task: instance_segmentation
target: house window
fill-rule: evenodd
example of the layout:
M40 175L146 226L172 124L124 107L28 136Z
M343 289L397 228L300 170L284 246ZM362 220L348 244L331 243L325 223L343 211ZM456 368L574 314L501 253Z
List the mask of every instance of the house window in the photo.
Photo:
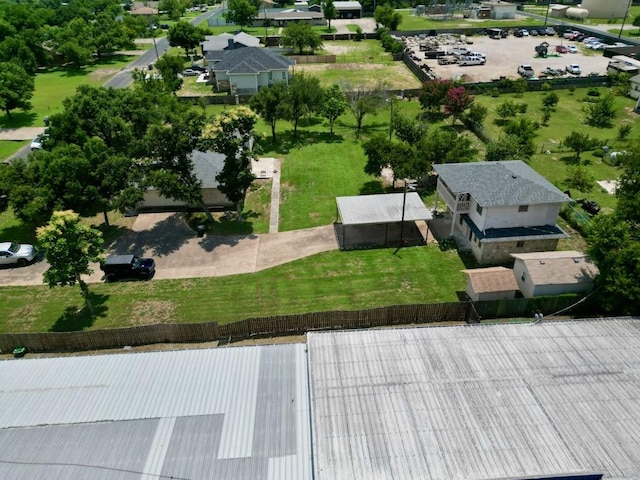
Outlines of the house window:
M518 208L518 212L527 212L528 210L528 205L520 205Z
M524 247L525 242L523 241L517 241L516 246L516 248L520 248Z
M476 210L479 215L482 215L483 209L483 207L481 205L477 204L476 206Z
M461 215L459 218L459 224L462 225L463 223L463 218Z
M521 277L521 281L524 282L526 281L526 276L524 272L523 272Z
M273 81L273 73L274 72L270 71L268 73L268 79L269 81Z
M281 71L281 76L282 80L286 80L287 76L287 73L283 71L282 73Z

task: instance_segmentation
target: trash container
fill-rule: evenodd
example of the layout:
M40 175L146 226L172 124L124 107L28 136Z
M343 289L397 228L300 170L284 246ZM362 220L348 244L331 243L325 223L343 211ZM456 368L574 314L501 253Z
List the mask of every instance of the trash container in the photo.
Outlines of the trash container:
M26 347L18 347L13 350L13 354L15 358L19 358L24 357L24 356L26 353Z
M196 228L197 237L204 237L206 230L206 226L204 225L198 225Z

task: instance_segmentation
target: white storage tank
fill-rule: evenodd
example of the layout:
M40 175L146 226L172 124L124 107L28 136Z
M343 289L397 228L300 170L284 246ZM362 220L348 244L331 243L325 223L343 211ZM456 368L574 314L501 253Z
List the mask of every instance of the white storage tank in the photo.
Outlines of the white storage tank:
M594 18L611 19L609 18L622 18L626 15L629 4L629 0L583 0L581 6L584 9L588 10L589 14L589 17Z
M566 10L566 16L572 18L580 19L584 19L588 17L589 15L589 10L585 9L586 8L571 7Z

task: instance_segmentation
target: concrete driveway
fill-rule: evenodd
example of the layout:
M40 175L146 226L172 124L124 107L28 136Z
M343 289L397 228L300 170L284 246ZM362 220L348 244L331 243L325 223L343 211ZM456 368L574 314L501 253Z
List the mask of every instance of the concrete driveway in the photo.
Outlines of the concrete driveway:
M252 273L326 251L337 250L338 246L332 225L272 234L236 236L207 236L200 238L188 227L181 213L154 213L139 215L131 230L107 248L110 253L132 253L142 256L152 256L156 262L156 279L169 279L222 276L246 273ZM42 285L42 274L48 267L45 261L41 260L28 267L0 269L0 285ZM97 264L92 266L95 272L87 280L94 283L102 281L102 273Z

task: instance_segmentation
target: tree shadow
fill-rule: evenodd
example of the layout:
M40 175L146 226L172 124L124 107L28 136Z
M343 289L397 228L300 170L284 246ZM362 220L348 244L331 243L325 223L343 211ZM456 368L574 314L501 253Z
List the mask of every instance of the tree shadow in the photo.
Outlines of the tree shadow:
M272 139L270 139L270 144L265 145L265 151L268 147L277 151L282 154L286 154L292 149L311 144L320 143L326 144L337 143L342 143L345 139L340 135L332 134L328 132L318 132L302 130L299 129L295 137L293 130L289 130L278 135L278 141L274 145Z
M127 233L131 231L129 228L123 226L115 225L106 226L105 224L100 224L99 226L93 225L91 226L101 231L103 235L103 240L105 244L109 244L115 241Z
M581 163L580 159L576 159L575 155L570 155L566 156L563 156L558 159L567 165L577 166Z
M370 123L363 125L359 132L356 133L359 135L363 135L368 136L372 135L376 133L388 132L389 128L389 124L382 122L378 122L374 123Z
M15 128L28 127L33 126L39 116L33 112L28 112L18 111L16 112L12 112L11 119L5 114L0 121L0 127L7 128Z
M180 212L176 212L170 216L156 223L149 229L141 231L130 231L113 242L109 248L115 252L123 254L133 254L142 255L147 250L151 250L152 254L160 257L165 256L176 251L191 238L196 234L187 224L184 219L184 214Z
M364 183L361 187L359 191L360 195L379 194L387 193L388 188L387 190L383 185L381 181L377 180L373 180Z
M88 296L93 308L93 315L89 310L85 304L80 308L76 305L66 307L64 311L50 328L49 332L66 332L81 331L92 327L95 319L105 317L108 310L106 303L110 295L89 292Z
M509 119L499 118L495 118L493 122L496 126L503 127L509 123L510 121Z

